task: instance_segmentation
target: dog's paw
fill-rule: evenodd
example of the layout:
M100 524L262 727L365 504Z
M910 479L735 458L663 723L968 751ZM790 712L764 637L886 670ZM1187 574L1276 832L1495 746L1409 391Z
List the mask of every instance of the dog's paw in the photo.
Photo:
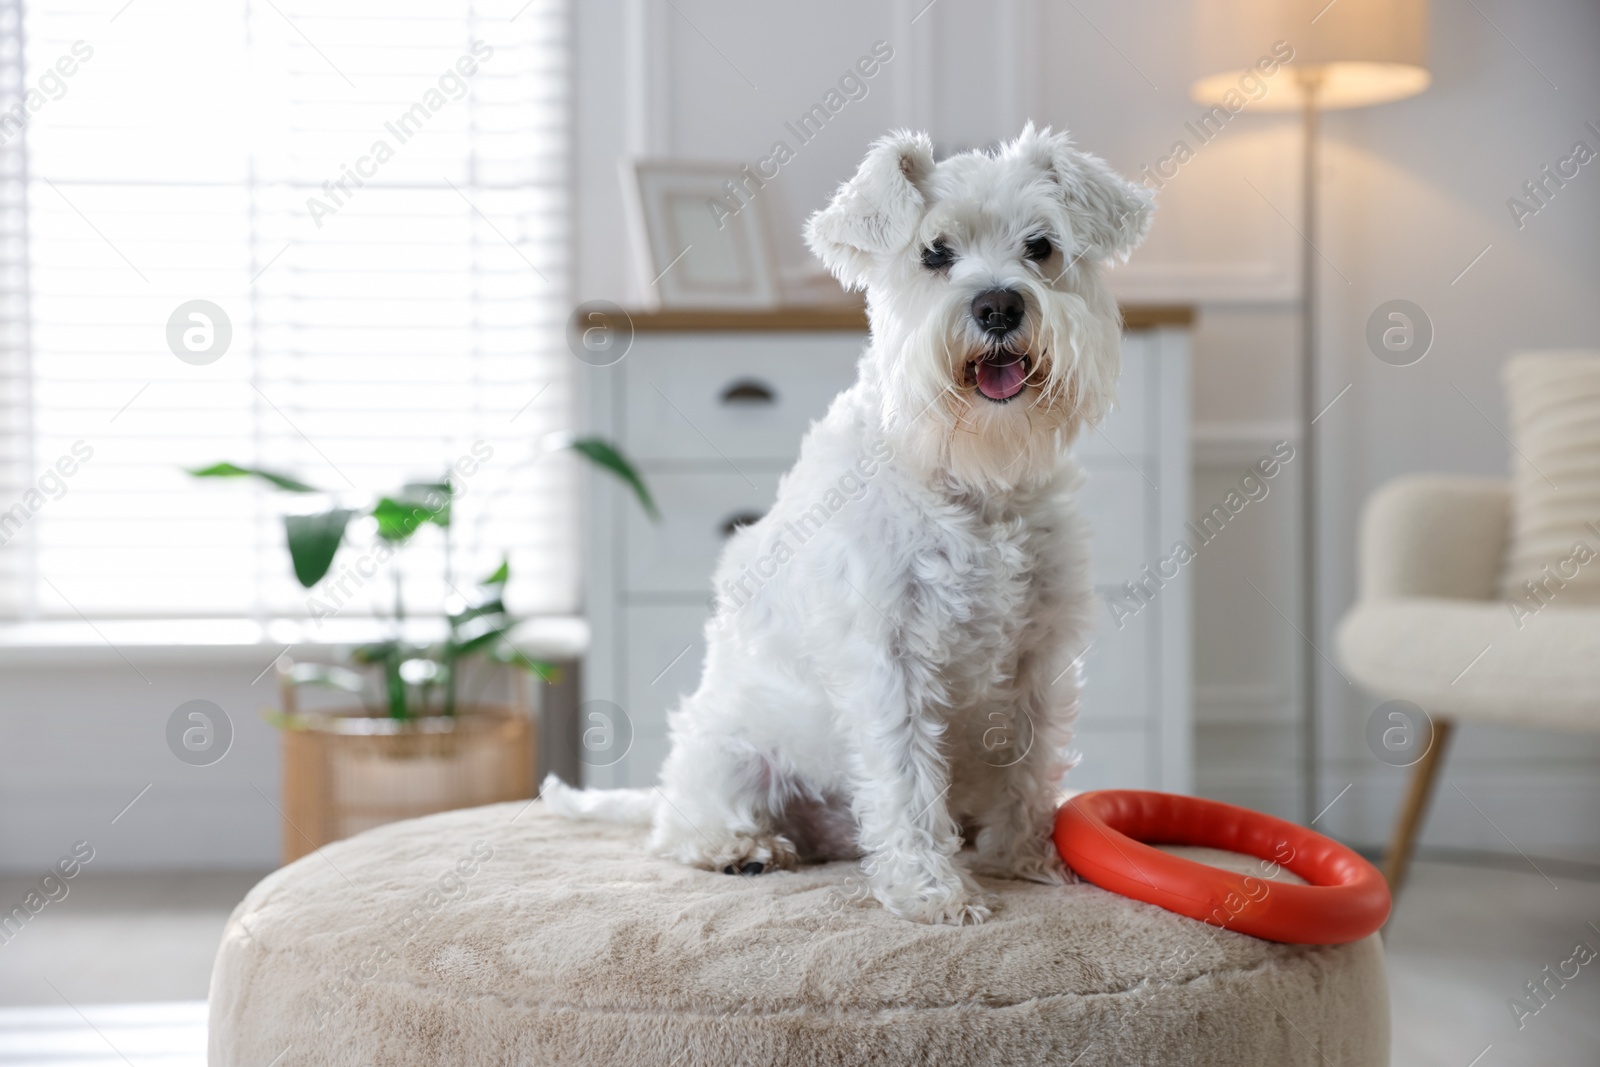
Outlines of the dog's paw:
M976 882L943 856L916 863L902 864L891 871L881 866L875 873L874 894L887 910L901 918L934 925L965 925L981 923L992 915L989 903Z
M891 912L901 918L932 925L976 925L990 918L992 911L982 897L963 892L949 896L897 902L893 905L885 904Z
M701 840L693 853L678 857L694 866L725 874L751 876L774 870L795 868L798 862L798 853L793 843L781 834L759 835L730 833L709 841Z

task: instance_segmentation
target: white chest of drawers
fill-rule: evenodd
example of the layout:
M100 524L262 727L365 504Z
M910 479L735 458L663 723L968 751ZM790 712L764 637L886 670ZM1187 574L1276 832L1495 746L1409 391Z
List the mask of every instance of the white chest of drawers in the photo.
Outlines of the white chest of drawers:
M586 662L578 727L585 784L602 787L651 785L667 749L666 712L699 681L714 564L729 531L766 511L808 425L852 379L865 336L859 313L789 311L743 314L673 312L636 315L633 347L621 362L588 371L589 429L616 439L643 470L663 515L653 524L611 479L589 476L586 601L594 638ZM1078 443L1077 454L1087 476L1079 506L1092 528L1094 581L1100 590L1118 589L1171 550L1189 512L1189 351L1186 309L1128 309L1118 411ZM1067 780L1071 788L1149 788L1188 793L1192 787L1190 581L1184 572L1120 628L1107 609L1085 662L1085 692L1076 747L1084 759Z

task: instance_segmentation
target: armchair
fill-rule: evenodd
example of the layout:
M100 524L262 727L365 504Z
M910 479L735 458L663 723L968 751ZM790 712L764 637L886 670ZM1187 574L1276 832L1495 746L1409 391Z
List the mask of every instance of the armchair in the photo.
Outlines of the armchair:
M1498 589L1511 531L1511 485L1502 480L1427 475L1398 478L1373 493L1364 511L1358 540L1359 596L1335 634L1338 655L1353 680L1386 699L1406 699L1425 709L1435 725L1432 745L1415 767L1386 858L1384 872L1397 898L1452 734L1459 723L1480 722L1570 730L1600 730L1600 606L1562 604L1559 592L1537 611L1515 610Z

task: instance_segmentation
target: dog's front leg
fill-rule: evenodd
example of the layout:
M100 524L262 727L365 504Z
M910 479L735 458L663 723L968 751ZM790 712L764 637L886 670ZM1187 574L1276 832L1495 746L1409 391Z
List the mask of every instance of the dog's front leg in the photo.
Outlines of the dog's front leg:
M949 767L941 751L942 721L933 714L927 685L919 683L918 674L930 673L913 664L883 662L871 668L849 702L857 768L853 804L864 862L876 898L894 915L925 923L961 924L981 922L990 915L975 885L952 862L962 840L947 803L950 781Z
M982 761L988 801L976 814L980 825L974 869L977 873L1063 885L1071 880L1052 839L1055 811L1064 798L1058 783L1068 768L1063 752L1070 741L1079 701L1079 684L1075 659L1059 670L1055 659L1066 658L1064 653L1054 657L1027 655L1020 665L1013 700L1002 714L1003 743Z

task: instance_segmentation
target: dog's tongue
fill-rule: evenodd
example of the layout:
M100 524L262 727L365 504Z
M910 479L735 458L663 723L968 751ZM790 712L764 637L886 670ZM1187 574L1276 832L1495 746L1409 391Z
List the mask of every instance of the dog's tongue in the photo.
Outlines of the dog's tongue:
M977 362L976 371L978 389L987 397L994 400L1006 400L1016 395L1023 387L1027 375L1026 358L1019 355L1001 354L995 357L982 359Z

